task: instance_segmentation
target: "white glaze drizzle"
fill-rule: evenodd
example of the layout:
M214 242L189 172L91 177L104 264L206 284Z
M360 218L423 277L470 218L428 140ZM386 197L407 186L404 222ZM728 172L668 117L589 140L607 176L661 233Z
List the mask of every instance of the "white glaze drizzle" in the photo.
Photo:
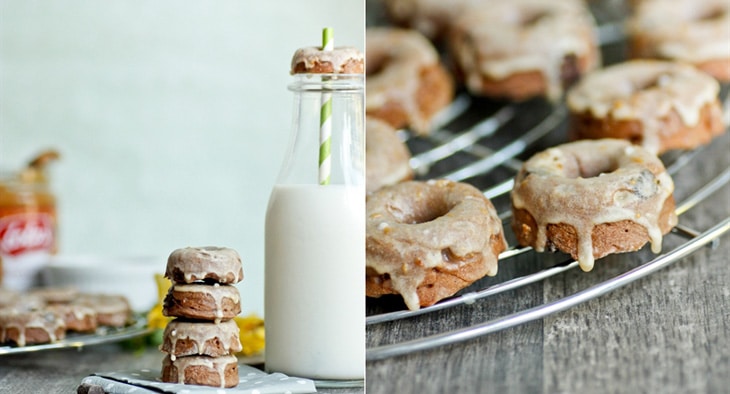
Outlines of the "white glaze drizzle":
M722 59L730 59L730 3L726 0L676 0L669 2L662 0L641 0L627 25L631 35L646 40L650 46L643 55L679 60L694 64L706 61Z
M556 101L562 94L561 67L566 56L573 54L587 59L589 63L587 69L593 69L601 62L596 47L595 21L581 2L570 0L553 1L535 0L511 0L490 3L488 7L471 9L455 22L454 29L459 33L452 36L467 38L452 39L450 45L465 76L467 86L474 92L480 92L485 75L497 81L517 73L537 71L543 75L547 83L547 97ZM535 17L534 23L528 22Z
M457 270L466 261L458 259L474 254L481 254L482 262L490 277L497 273L497 257L492 252L491 238L496 235L503 239L501 223L492 205L479 191L468 185L444 180L431 180L427 182L407 182L377 191L368 197L366 226L368 249L366 265L380 274L389 274L393 289L400 293L409 309L420 309L420 304L417 289L430 269L440 267L446 270ZM443 193L450 211L424 223L413 223L412 218L420 215L415 211L424 210L426 193ZM447 249L457 257L457 261L446 261L442 252ZM386 248L394 252L382 255L370 252L374 249Z
M634 60L611 66L588 75L568 94L567 103L573 113L590 113L593 117L602 118L609 116L617 120L639 120L644 129L642 145L652 153L659 152L661 136L663 132L661 119L665 117L674 109L684 124L689 127L695 126L699 123L703 106L716 102L719 91L719 84L711 77L690 66L664 61L642 60Z
M237 357L228 355L228 356L215 357L197 356L180 357L174 360L169 359L169 362L177 369L177 383L185 383L185 377L186 369L191 366L201 366L218 375L220 385L217 387L224 388L226 383L225 376L225 369L231 364L237 364Z
M204 247L188 247L175 250L169 256L167 265L166 274L167 278L172 278L173 271L177 269L183 273L185 282L190 283L204 279L212 272L218 274L222 280L230 276L232 279L229 283L239 283L243 278L242 265L240 256L234 249L222 247L208 246Z
M223 299L228 298L235 304L240 304L240 295L238 290L235 286L229 285L222 285L212 286L201 284L175 284L170 290L177 293L204 293L209 295L214 299L215 307L215 322L219 324L224 316L223 305ZM184 298L184 294L178 294L176 298Z
M389 102L396 103L408 114L412 129L422 132L429 130L430 126L429 121L422 115L417 102L417 92L420 84L419 77L423 69L439 65L439 56L432 44L422 35L416 31L394 28L377 27L367 29L366 36L368 64L372 64L384 59L387 63L379 72L375 73L370 72L367 76L366 103L366 109L370 111L380 108Z
M577 234L577 259L583 271L590 271L594 265L592 234L593 228L599 224L630 220L644 227L647 231L653 252L657 253L661 251L662 234L659 223L660 215L664 202L673 193L673 183L659 159L641 147L636 147L624 140L587 140L562 145L537 154L524 163L511 195L514 208L527 210L536 221L537 235L533 246L538 253L544 251L547 241L547 225L563 223L572 226ZM672 226L676 224L676 216L672 215L669 220Z
M167 325L163 335L166 342L169 341L169 349L164 344L160 348L167 350L172 360L174 360L178 342L181 339L190 341L196 346L193 350L194 354L203 355L205 352L205 346L206 342L212 339L218 338L226 353L229 354L241 351L242 347L239 338L239 328L234 320L217 323L201 322L193 322L174 320Z
M331 63L333 68L333 74L342 73L346 64L352 61L363 62L364 56L359 50L353 47L341 46L343 47L336 47L330 51L325 51L320 47L306 47L298 49L292 57L291 66L292 73L298 63L304 63L306 70L312 69L316 64Z

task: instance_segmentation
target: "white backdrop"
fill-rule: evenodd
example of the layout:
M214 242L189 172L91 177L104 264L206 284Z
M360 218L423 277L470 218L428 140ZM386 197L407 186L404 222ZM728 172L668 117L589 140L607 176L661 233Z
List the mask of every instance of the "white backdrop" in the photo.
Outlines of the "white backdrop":
M161 272L170 251L181 246L216 245L237 248L244 261L245 279L240 285L244 313L263 313L263 251L264 215L269 194L280 165L290 129L292 94L287 90L289 63L295 48L320 44L322 27L333 26L336 45L352 45L364 50L364 4L363 0L269 1L120 0L102 1L0 0L0 168L17 168L42 149L50 147L60 150L62 158L51 170L53 188L59 200L60 254L155 255Z

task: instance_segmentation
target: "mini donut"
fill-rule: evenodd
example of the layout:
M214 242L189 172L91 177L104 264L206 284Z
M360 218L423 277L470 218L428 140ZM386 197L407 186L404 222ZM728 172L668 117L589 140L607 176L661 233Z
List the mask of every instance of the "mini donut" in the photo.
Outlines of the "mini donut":
M381 119L398 129L408 126L417 135L425 135L430 132L433 117L453 100L454 87L451 76L441 64L438 54L431 43L421 34L412 30L380 27L367 29L366 33L367 53L367 70L366 111L369 116Z
M412 310L431 305L444 298L448 297L486 275L496 276L498 255L506 248L501 222L491 202L478 190L469 184L442 180L422 181L410 181L382 188L367 197L366 248L366 296L377 297L387 294L401 294L407 307Z
M28 294L39 297L49 304L69 303L77 297L79 293L77 289L72 287L43 287L39 288L31 289Z
M653 153L659 154L672 149L692 149L707 142L724 131L721 106L718 98L719 84L708 75L690 66L672 62L649 60L635 60L618 64L590 73L568 93L567 104L571 114L570 139L581 139L622 138L641 146Z
M98 326L97 312L93 309L87 306L76 304L65 304L57 303L46 306L46 310L50 311L61 317L64 321L67 331L84 332L92 332L96 330Z
M489 2L488 6L465 13L455 22L448 38L449 50L466 87L472 94L494 98L521 101L536 97L546 97L554 101L558 100L566 87L600 64L600 54L598 49L595 22L584 4L578 0L547 1L541 0L512 0L508 1Z
M58 341L65 338L66 332L66 327L64 321L60 316L53 312L48 310L26 310L14 308L5 308L0 311L0 343L13 343L20 347L28 345L40 344Z
M413 178L413 171L409 164L411 155L405 143L399 139L394 128L388 124L375 118L366 117L366 191L369 193L378 189L383 186L393 184Z
M224 388L228 388L237 386L239 382L239 377L237 360L235 356L228 355L219 357L196 356L180 357L173 360L170 356L164 358L163 363L161 381L169 383L177 383L210 386Z
M457 18L464 13L476 7L484 6L491 0L452 0L448 1L440 0L384 0L383 2L387 16L394 23L400 26L411 28L418 31L430 39L438 39L443 37Z
M123 327L131 323L133 319L132 312L129 302L124 296L111 294L88 294L82 293L70 304L75 305L80 305L88 307L92 309L96 312L98 325L112 327Z
M569 254L578 261L582 270L591 271L595 260L613 253L636 251L649 241L654 254L661 251L662 237L676 225L677 217L674 211L673 182L659 159L648 151L625 140L605 139L572 142L545 150L527 160L517 175L511 195L513 216L512 228L520 245L533 247L538 252L559 250Z
M168 353L173 361L178 357L201 355L213 357L218 357L240 352L242 347L239 337L240 330L234 320L223 321L218 324L211 322L189 321L182 319L175 319L167 324L163 334L163 342L159 349L163 352Z
M658 0L646 0L636 5L634 12L628 23L629 46L632 58L654 58L679 61L690 64L724 82L730 82L730 3L726 0L678 0L674 1Z
M239 290L234 286L230 285L184 284L174 284L169 290L163 302L163 314L166 316L219 322L232 319L241 312Z
M362 74L364 71L364 56L360 51L352 47L336 47L330 51L326 51L319 47L306 47L298 49L292 57L291 66L291 74Z
M209 247L189 247L177 249L171 253L168 259L165 276L176 283L190 283L207 280L223 284L234 284L240 282L243 278L243 273L241 259L238 253L233 249L221 247L207 246Z

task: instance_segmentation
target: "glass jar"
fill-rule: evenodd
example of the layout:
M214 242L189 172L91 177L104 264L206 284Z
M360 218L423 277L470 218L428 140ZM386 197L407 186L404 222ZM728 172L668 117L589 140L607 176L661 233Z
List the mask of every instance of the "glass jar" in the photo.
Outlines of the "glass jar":
M364 378L365 364L365 211L365 152L363 75L298 74L289 88L294 92L294 114L289 148L280 173L271 194L266 216L265 253L265 317L266 339L265 363L267 371L324 380L360 380ZM320 110L323 95L331 95L331 172L329 184L323 185L319 182Z
M0 173L0 257L2 261L2 286L17 290L25 290L37 284L37 276L42 267L48 262L51 255L57 251L57 229L56 200L41 169L29 168L18 172Z

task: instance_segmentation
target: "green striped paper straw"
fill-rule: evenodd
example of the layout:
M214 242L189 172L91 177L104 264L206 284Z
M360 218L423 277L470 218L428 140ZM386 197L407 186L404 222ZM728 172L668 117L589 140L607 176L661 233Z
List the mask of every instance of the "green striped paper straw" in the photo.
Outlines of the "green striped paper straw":
M331 166L331 154L330 150L331 142L331 131L332 97L331 93L323 92L321 97L320 120L319 175L319 185L328 185L330 182ZM327 27L322 30L322 51L332 51L334 47L333 32L332 28Z

